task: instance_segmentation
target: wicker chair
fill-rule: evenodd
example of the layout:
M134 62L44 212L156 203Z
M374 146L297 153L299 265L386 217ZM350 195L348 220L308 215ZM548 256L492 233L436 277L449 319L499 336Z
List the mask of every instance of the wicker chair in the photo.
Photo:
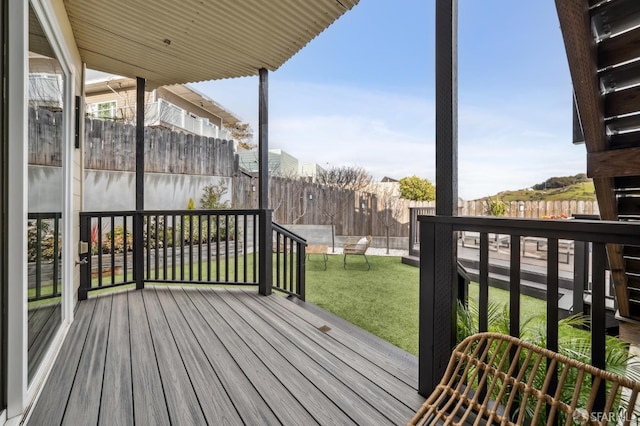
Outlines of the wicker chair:
M369 235L363 238L359 237L347 237L343 244L343 252L344 256L343 265L344 269L346 269L347 261L347 255L363 255L367 266L367 270L370 270L370 265L366 256L366 252L372 240L372 236Z
M512 337L495 333L480 333L467 338L458 345L452 355L446 372L441 382L408 424L413 425L471 424L484 425L558 424L565 425L608 424L637 424L640 420L640 411L636 410L637 398L640 391L640 383L602 370ZM601 410L593 409L600 384L606 385L606 397L604 406ZM553 377L557 377L557 386L553 384Z

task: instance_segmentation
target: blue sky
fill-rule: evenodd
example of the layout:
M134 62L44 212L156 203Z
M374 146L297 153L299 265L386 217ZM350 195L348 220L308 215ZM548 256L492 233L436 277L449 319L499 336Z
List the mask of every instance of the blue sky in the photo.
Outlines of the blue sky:
M270 115L270 148L283 149L304 162L316 162L323 166L356 165L366 168L378 179L387 176L398 178L414 174L435 181L434 21L435 0L361 0L359 4L269 77ZM549 0L522 3L511 0L459 0L459 195L466 199L479 198L502 190L525 188L551 177L585 172L585 146L571 144L571 83L554 2ZM194 84L196 88L239 115L257 130L257 77Z

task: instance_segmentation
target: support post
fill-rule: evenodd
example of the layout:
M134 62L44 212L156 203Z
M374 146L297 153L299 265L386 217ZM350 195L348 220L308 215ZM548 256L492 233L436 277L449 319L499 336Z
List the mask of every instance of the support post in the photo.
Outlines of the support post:
M270 295L272 292L272 283L273 279L272 272L273 268L272 239L272 212L267 209L260 211L260 220L259 227L260 231L259 246L259 293L262 295Z
M452 226L440 224L429 230L424 229L421 223L421 271L424 265L425 256L433 258L433 269L421 272L420 297L420 313L419 393L425 396L430 394L445 371L456 337L457 284L456 241ZM457 0L437 0L436 5L436 172L436 216L457 216L458 192L457 171ZM426 253L422 253L422 242L429 232L433 232L434 248Z
M268 70L262 67L259 71L259 127L258 132L259 150L258 201L260 212L259 265L259 293L263 295L269 295L272 291L272 218L272 213L269 209L268 178L269 171L268 166L268 151L269 147L268 140Z
M144 289L144 225L143 221L144 199L144 122L145 96L145 79L137 76L136 81L136 170L135 183L136 181L136 212L133 219L133 251L134 279L136 283L136 289Z

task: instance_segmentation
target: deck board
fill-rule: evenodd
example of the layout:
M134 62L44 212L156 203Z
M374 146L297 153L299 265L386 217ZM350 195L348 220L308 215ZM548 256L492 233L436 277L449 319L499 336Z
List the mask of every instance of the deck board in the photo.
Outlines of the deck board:
M141 292L127 292L130 323L130 341L137 343L131 346L131 371L136 373L132 384L134 400L134 419L136 424L170 425L169 415L155 352Z
M383 353L349 336L337 327L326 333L317 328L328 321L277 295L265 297L251 291L202 288L160 287L149 286L143 290L96 297L80 303L77 315L48 380L29 420L29 424L264 424L366 424L377 425L406 423L424 399L419 396L407 369L385 358Z
M104 296L97 300L93 318L88 331L84 349L78 365L77 371L63 420L62 424L75 426L84 425L94 425L98 423L98 419L100 407L100 401L103 378L112 301L112 296Z
M251 312L245 308L239 311L234 310L224 303L220 303L218 293L206 292L205 296L208 300L217 299L211 303L219 313L236 332L246 344L283 385L292 396L321 424L338 424L342 425L357 424L345 412L339 409L339 405L319 388L320 383L312 384L293 364L291 359L295 358L294 346L290 347L289 359L285 358L272 346L274 339L272 333L267 333L269 340L248 325L242 318L251 316Z
M77 366L82 354L96 303L96 299L91 299L79 305L75 315L75 321L68 334L49 377L44 386L42 392L31 416L30 424L37 425L51 424L56 425L61 423L64 415L64 408L67 403L74 381Z
M226 323L224 319L202 295L189 292L191 299L213 331L218 337L229 352L269 406L276 410L280 407L287 407L287 410L278 410L276 414L281 424L318 424L307 411L287 390L284 386L273 374L269 369L265 368L261 361L245 343Z
M358 395L373 405L372 409L376 410L390 420L395 421L400 419L411 418L418 407L404 405L401 400L394 399L389 392L380 386L380 382L369 380L368 376L354 369L353 358L347 359L337 356L345 353L334 354L320 342L323 335L319 330L308 329L298 330L296 322L290 323L285 318L278 316L275 312L260 310L260 303L252 297L234 292L234 296L240 301L255 311L260 313L260 318L264 321L274 325L277 331L288 340L293 343L297 344L298 348L305 353L307 357L319 365L328 373L342 382ZM407 393L416 392L408 386L402 386L403 397L408 398ZM375 374L372 367L368 365L360 368L370 374ZM318 341L306 336L308 334L317 334ZM304 338L299 337L300 331L302 331ZM387 382L391 385L392 379ZM417 402L424 401L420 398Z
M149 322L152 337L157 356L158 366L163 384L165 396L172 425L173 424L205 424L205 419L200 404L172 335L156 294L154 290L143 292L143 298Z
M127 293L114 295L111 312L111 317L107 347L104 376L101 398L101 413L108 413L99 416L99 425L129 425L133 416L133 404L130 343L127 298Z
M390 419L370 405L367 400L338 378L342 373L333 369L334 374L325 369L322 362L311 357L301 348L301 342L289 340L277 330L277 324L278 318L261 310L261 314L247 315L243 317L244 321L253 328L256 333L263 336L270 336L268 343L308 381L307 386L315 386L332 401L337 405L339 409L357 424L375 424L379 425L388 424L393 424ZM216 296L221 298L230 308L237 312L245 311L258 312L250 309L251 305L241 303L232 293L216 292Z
M337 327L330 327L331 329L325 333L334 339L335 342L347 348L354 353L359 355L410 386L417 387L417 377L394 363L392 359L367 345L367 344L354 338ZM293 314L313 326L317 328L327 325L325 320L320 318L308 311L293 303L288 303L288 300L275 299L276 302Z
M193 304L188 295L182 290L172 292L176 301L180 305L185 318L206 354L210 365L217 374L221 382L225 387L230 398L234 401L236 406L241 408L239 412L246 425L257 424L278 424L277 418L259 393L214 332L210 328Z
M379 362L383 355L379 353L373 348L364 346L336 328L333 328L325 334L332 338L328 339L319 336L316 332L318 328L328 323L296 305L285 300L274 299L276 303L286 310L275 313L292 327L298 329L303 335L321 345L330 352L348 363L351 368L383 387L385 391L398 400L404 402L412 411L416 411L425 400L415 392L410 392L411 389L416 389L418 385L407 384L405 380L400 380L397 375L405 376L405 372L398 367L391 364L387 361ZM255 300L260 303L264 303L259 299Z
M204 414L209 424L220 423L231 425L235 424L239 425L244 424L215 372L210 366L206 357L198 341L191 331L173 297L169 291L161 291L157 294L179 351L196 394L200 402Z

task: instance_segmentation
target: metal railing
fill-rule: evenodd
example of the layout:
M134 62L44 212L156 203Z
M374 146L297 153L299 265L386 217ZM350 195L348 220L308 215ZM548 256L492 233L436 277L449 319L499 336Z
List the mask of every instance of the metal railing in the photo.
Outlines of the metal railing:
M82 301L90 291L133 284L142 289L146 283L206 284L264 286L264 291L277 290L304 298L304 240L273 223L273 233L278 241L283 241L287 249L281 251L279 247L273 255L271 245L264 245L264 254L260 252L262 233L271 233L270 216L265 211L255 210L211 210L84 212L80 214L80 240L86 243L86 252L81 254L81 282L78 296ZM260 273L261 268L270 272L273 258L275 262L273 276Z
M558 323L559 239L575 241L577 247L591 247L591 256L579 256L582 260L575 262L574 280L591 291L591 364L599 368L605 369L606 307L606 288L607 248L616 249L617 245L640 246L640 226L625 223L579 220L548 221L542 220L469 217L452 217L420 216L421 269L420 286L420 356L419 389L422 394L429 394L437 384L443 373L455 342L457 295L455 281L455 257L437 249L445 239L455 239L458 231L470 231L479 233L479 331L486 331L488 327L489 233L509 236L510 242L508 249L510 260L509 299L510 335L518 337L520 332L521 254L521 238L529 236L547 239L546 286L546 345L548 349L558 352ZM604 400L604 389L599 389L599 404Z
M297 295L300 299L305 300L305 258L306 240L275 223L272 224L274 245L273 247L275 266L274 264L273 285L274 289L290 295Z
M48 213L28 213L28 287L29 291L28 302L58 297L61 295L61 277L60 273L61 267L61 246L60 221L62 216L60 212Z

